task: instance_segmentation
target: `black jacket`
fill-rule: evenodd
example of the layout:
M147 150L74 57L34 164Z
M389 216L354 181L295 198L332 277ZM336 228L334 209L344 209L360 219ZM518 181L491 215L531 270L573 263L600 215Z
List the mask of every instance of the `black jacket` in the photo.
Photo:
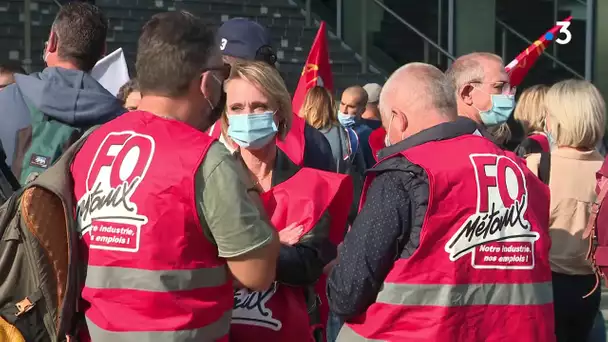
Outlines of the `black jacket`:
M408 258L415 252L419 244L421 231L428 205L429 193L429 183L427 174L421 167L412 163L403 157L399 156L387 160L370 169L377 174L368 190L365 203L338 252L338 262L333 269L328 279L327 294L331 310L343 319L348 320L364 312L374 302L387 275L397 258ZM379 157L384 158L429 141L444 140L467 134L475 134L484 135L484 130L467 118L460 118L453 122L441 124L421 132L401 142L379 151Z

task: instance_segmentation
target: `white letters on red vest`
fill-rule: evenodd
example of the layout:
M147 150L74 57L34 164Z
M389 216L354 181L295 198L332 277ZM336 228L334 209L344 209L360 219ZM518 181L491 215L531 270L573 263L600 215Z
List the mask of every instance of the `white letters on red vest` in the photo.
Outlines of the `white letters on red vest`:
M282 322L273 316L273 312L266 304L273 296L276 291L276 284L267 290L262 292L254 291L250 291L246 289L240 289L235 291L234 296L234 305L232 315L232 324L252 325L277 331L281 330L282 326Z
M98 148L87 174L85 194L78 203L77 217L82 236L86 233L90 234L90 248L129 252L135 252L139 251L140 228L148 222L148 217L138 214L137 205L131 201L131 197L145 176L154 155L155 142L152 137L129 131L108 134Z
M528 190L523 172L515 162L506 156L500 156L492 154L473 154L469 156L474 168L477 185L477 209L475 214L471 215L445 245L445 250L449 255L452 262L471 252L472 267L480 269L534 269L534 244L539 238L539 234L531 230L530 223L524 218L528 205Z

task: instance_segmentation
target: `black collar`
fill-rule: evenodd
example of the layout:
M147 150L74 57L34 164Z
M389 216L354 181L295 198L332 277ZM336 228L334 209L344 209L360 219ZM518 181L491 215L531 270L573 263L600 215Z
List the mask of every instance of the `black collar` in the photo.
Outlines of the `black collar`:
M470 119L464 117L460 117L454 121L440 124L422 131L394 145L392 145L383 149L378 152L379 159L383 159L389 156L393 155L410 148L432 141L446 140L467 134L472 134L476 131L485 136L482 131L475 122Z
M273 171L272 178L271 182L273 187L286 181L298 172L301 168L291 161L289 158L281 149L277 148L277 154Z

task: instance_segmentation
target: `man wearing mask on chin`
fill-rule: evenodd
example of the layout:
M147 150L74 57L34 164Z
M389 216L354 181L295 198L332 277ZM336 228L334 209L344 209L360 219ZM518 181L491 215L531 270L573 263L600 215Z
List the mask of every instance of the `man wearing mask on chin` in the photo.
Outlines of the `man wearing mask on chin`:
M458 112L460 116L469 118L477 123L481 134L485 137L494 141L485 128L506 124L513 111L515 104L514 96L516 88L511 86L502 60L499 56L489 53L473 53L459 57L454 61L450 68L445 72L456 91L456 96Z
M243 166L218 142L204 133L221 109L222 84L227 75L212 27L187 11L157 13L143 27L138 43L136 69L142 98L137 108L99 127L91 133L73 161L71 171L74 182L74 197L78 200L77 225L81 235L81 246L87 265L85 285L81 295L87 329L92 341L144 342L149 341L228 341L233 300L233 280L238 286L256 291L265 291L273 283L280 245L277 234L268 219L261 213L248 190L252 185ZM104 227L114 227L113 239L105 240L98 238ZM112 194L122 194L116 205L103 200ZM105 314L116 303L121 303L112 315Z
M369 146L368 140L372 130L370 127L361 121L361 116L365 110L368 100L368 95L364 88L360 86L352 86L343 91L338 110L338 119L341 125L349 130L349 134L353 132L356 134L355 139L357 139L365 160L366 167L370 168L375 165L376 161Z

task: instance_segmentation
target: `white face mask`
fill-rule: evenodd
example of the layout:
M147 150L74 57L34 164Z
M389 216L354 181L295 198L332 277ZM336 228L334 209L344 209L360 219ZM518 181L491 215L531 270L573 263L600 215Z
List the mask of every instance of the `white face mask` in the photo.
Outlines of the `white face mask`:
M389 137L390 131L392 124L394 116L395 115L392 115L390 121L389 119L389 124L385 138L384 143L385 141L385 146L387 147L391 146L390 138Z

